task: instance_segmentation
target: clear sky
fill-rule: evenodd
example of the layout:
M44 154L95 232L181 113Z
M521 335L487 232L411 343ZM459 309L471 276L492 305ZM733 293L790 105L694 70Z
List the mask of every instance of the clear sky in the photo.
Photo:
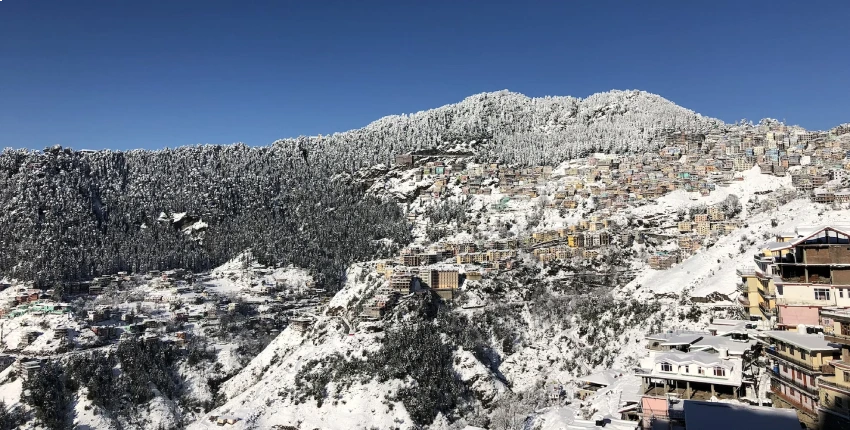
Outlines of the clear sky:
M77 149L163 148L189 144L242 142L259 146L283 137L323 134L361 127L384 115L414 112L455 102L474 93L507 89L532 96L569 95L580 97L612 89L641 89L661 95L680 105L726 121L772 117L809 128L824 129L850 120L850 1L580 1L305 0L297 1L141 0L1 0L0 5L0 147L41 148L56 144Z

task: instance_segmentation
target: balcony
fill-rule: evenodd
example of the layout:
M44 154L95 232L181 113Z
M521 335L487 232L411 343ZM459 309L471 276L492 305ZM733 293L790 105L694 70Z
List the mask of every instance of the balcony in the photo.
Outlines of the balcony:
M837 331L831 326L824 326L824 339L828 342L838 343L839 344L850 345L850 332L843 330Z
M776 348L772 346L764 350L767 354L776 358L782 361L789 363L794 366L800 368L813 372L821 373L821 367L812 364L795 357L784 355L775 349Z
M771 391L775 396L779 397L783 401L789 404L798 411L817 418L816 412L813 410L803 405L803 404L784 394L776 387L771 387Z
M759 287L758 291L762 298L766 300L770 300L775 299L775 294L770 292L766 292L764 289L760 288Z
M755 269L749 268L739 268L737 269L736 270L736 274L741 277L752 277L756 276L756 272Z
M775 303L778 305L798 305L813 306L824 307L835 306L835 301L834 297L830 297L832 298L826 300L806 299L799 299L777 298Z
M774 263L774 257L772 256L766 256L761 254L758 254L754 255L754 261L757 263L770 264Z
M781 381L787 385L791 386L796 389L810 396L817 397L818 395L818 391L817 387L808 386L801 381L796 379L787 377L783 375L779 372L778 367L768 368L772 378Z
M830 380L826 379L822 377L818 379L818 383L819 387L823 387L831 389L837 391L841 392L847 395L850 395L850 386L847 386L839 384Z

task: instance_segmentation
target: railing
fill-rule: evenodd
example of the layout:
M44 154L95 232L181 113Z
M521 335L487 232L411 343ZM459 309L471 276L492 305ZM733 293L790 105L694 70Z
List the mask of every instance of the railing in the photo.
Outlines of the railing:
M841 385L831 381L826 380L823 378L818 378L818 385L821 386L826 387L840 391L846 394L850 394L850 387Z
M754 261L758 263L773 263L774 261L774 257L772 256L766 256L758 254L754 256Z
M800 412L802 412L808 415L812 415L816 416L816 412L803 404L781 392L777 387L771 387L771 391L780 398L791 405Z
M748 277L755 276L756 272L755 269L749 268L740 268L736 269L736 274L739 276L744 277Z
M824 329L824 339L829 342L833 342L843 344L850 345L850 333L847 333L843 330L837 331L831 326L825 326Z
M794 357L783 355L772 347L765 349L765 351L767 354L796 366L812 371L817 372L821 372L821 368L812 364L806 362Z
M764 302L759 302L759 307L765 316L771 316L775 315L776 311L776 309L770 309L769 307L765 306Z
M772 377L779 380L791 385L799 391L802 391L816 397L818 396L818 390L816 387L807 385L802 382L802 381L782 375L777 369L773 368L774 369L768 368L769 372L771 373Z
M765 290L761 288L759 288L758 291L759 293L762 297L763 298L767 300L773 299L775 298L775 294L769 292L765 292Z
M820 300L796 299L780 298L776 298L776 305L797 305L820 306L835 306L835 301L833 296L829 300Z

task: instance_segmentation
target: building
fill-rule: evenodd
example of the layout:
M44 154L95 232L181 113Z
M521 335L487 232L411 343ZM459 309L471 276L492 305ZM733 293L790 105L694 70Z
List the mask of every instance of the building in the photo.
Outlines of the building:
M824 328L824 340L840 347L840 356L828 363L834 370L834 374L823 374L816 380L819 388L818 419L822 429L850 429L850 309L833 309L822 309L821 316Z
M737 269L736 272L741 279L739 286L739 302L745 309L751 320L758 321L766 321L769 327L775 322L777 313L776 306L776 294L775 285L772 278L768 276L760 269Z
M394 157L394 160L396 165L405 166L412 166L414 162L414 160L413 155L407 154L399 154Z
M687 400L683 401L675 398L671 398L667 400L665 409L658 414L654 414L643 421L643 428L661 429L715 430L719 429L736 430L768 429L773 430L800 430L800 423L793 411L759 406L751 406L740 403L728 403Z
M459 286L459 272L456 270L452 270L442 269L437 271L437 289L451 289L456 290Z
M661 251L655 253L649 257L647 262L652 269L659 270L664 270L669 268L675 264L679 262L679 257L678 253L670 253Z
M401 268L397 267L392 272L390 279L390 287L395 291L404 294L411 292L413 280L413 274L408 270L404 270L407 268Z
M765 339L771 345L765 350L770 360L771 394L774 406L797 409L799 420L811 428L818 428L818 409L819 399L817 379L822 375L835 373L829 364L832 360L838 358L839 350L827 342L823 336L792 331L765 331Z
M594 395L599 390L613 385L627 373L621 370L613 369L607 369L602 371L585 376L577 379L577 382L581 384L577 389L575 393L576 398L583 400L590 396Z
M688 352L691 346L706 337L711 335L706 332L690 331L684 330L680 330L657 333L653 333L646 336L645 339L647 341L646 348L651 351L668 352L673 351Z
M776 301L778 309L778 323L788 327L794 327L799 324L812 325L819 325L819 310L824 307L835 306L850 306L850 233L836 227L824 226L807 229L798 239L773 246L766 262L771 268L772 278L776 288Z
M744 396L745 391L741 360L712 354L702 351L695 352L672 352L652 355L642 363L643 370L639 374L642 380L641 389L642 396L641 407L644 423L651 417L665 415L668 408L667 402L670 397L684 400L737 399Z

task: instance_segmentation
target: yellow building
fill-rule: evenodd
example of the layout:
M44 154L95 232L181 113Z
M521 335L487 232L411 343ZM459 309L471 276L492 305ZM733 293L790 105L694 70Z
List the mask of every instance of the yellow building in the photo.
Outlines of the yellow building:
M818 415L821 428L826 429L850 429L850 311L843 309L823 309L820 314L825 329L824 340L840 346L841 351L840 358L831 362L831 366L834 370L834 375L823 375L818 379L819 395Z
M580 248L584 247L584 236L579 234L572 234L574 235L569 235L567 238L568 242L568 246L572 248Z
M817 380L822 376L834 374L834 369L828 364L839 357L839 351L820 335L801 333L794 331L770 331L765 333L770 345L765 352L770 360L769 370L771 379L770 392L774 407L797 409L799 420L809 428L821 428L819 421L820 397Z

